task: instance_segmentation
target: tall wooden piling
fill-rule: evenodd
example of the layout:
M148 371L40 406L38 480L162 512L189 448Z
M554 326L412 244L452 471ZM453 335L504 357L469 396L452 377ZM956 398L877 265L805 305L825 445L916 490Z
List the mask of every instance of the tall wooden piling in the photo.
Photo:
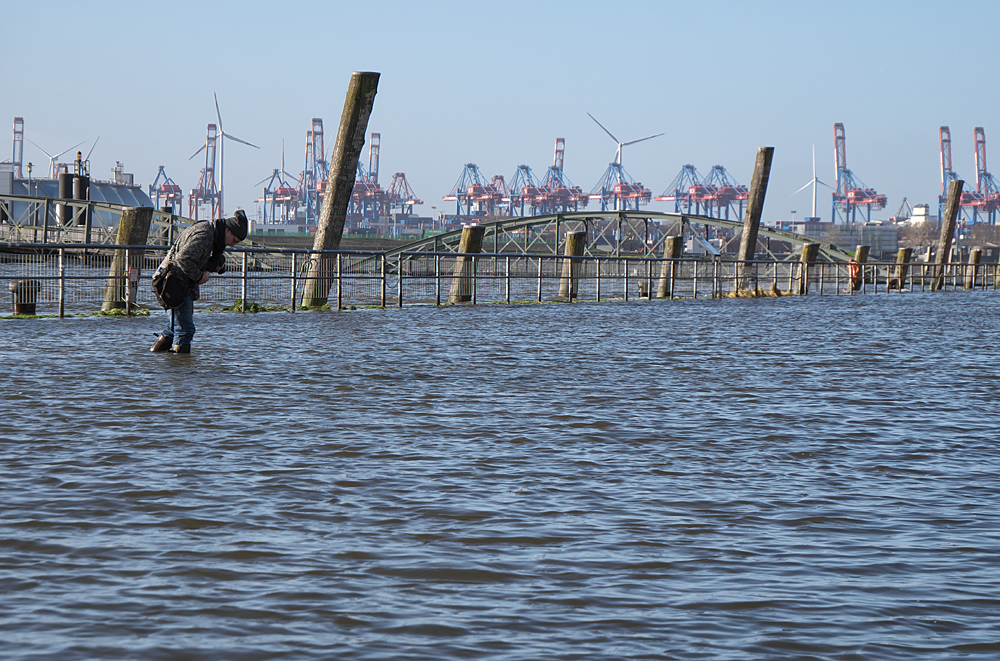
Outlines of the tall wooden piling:
M559 291L559 298L570 302L577 297L582 261L581 257L584 253L587 235L587 231L573 231L566 233L565 255L567 259L563 259Z
M463 227L456 259L450 290L448 302L452 304L472 301L473 296L473 281L477 258L474 255L481 252L486 226L478 225Z
M952 180L949 184L948 195L943 217L940 222L940 230L931 285L931 291L936 291L943 288L946 264L950 261L952 242L955 230L962 192L964 184L964 180Z
M335 145L331 158L329 175L314 241L313 251L330 251L339 249L346 218L346 213L354 187L358 162L364 143L368 122L372 109L380 75L376 72L354 72L351 77L346 96ZM327 304L334 277L335 258L315 252L311 256L303 291L302 306L317 307Z
M982 250L979 248L974 248L970 250L968 258L968 265L966 271L965 281L964 285L965 289L970 290L975 288L977 279L976 277L979 265L981 261Z
M819 250L819 243L804 243L801 248L800 265L800 272L801 276L799 282L798 295L807 295L809 290L810 265L816 262Z
M128 251L128 257L126 261L126 248L117 248L114 253L108 277L102 311L107 311L127 308L128 278L130 269L137 268L141 270L144 251L136 249ZM147 207L125 207L122 211L118 227L117 245L146 245L154 209Z
M749 272L748 265L742 263L750 261L754 258L760 222L769 177L774 147L759 147L748 194L747 206L744 216L744 224L737 259L740 263L738 269L740 275L739 289L746 289L748 285L747 276Z
M656 294L657 298L673 298L674 290L674 283L677 273L677 262L665 260L673 260L678 259L682 256L683 248L683 236L674 235L665 237L664 260L661 264L661 271Z

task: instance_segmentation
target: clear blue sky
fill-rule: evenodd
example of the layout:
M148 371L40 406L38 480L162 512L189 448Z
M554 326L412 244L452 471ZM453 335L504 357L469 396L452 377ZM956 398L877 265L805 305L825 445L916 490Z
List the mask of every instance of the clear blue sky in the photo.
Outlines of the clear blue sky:
M368 70L383 74L368 130L381 132L381 182L387 187L393 172L402 171L425 203L419 212L454 208L440 199L452 188L466 162L476 162L485 174L511 176L519 164L528 164L540 178L551 163L554 138L566 137L566 175L589 192L614 157L615 145L586 115L590 111L623 142L662 131L664 136L625 149L624 167L658 196L687 162L704 174L717 163L748 185L757 146L776 147L764 220L808 215L810 193L791 194L811 178L811 147L816 144L818 177L834 185L833 123L846 124L848 165L861 180L890 197L882 218L894 213L902 198L934 205L940 189L938 126L952 127L954 170L974 183L973 127L983 125L1000 172L1000 122L997 116L1000 4L989 0L948 2L711 2L295 2L69 2L0 0L5 45L0 77L0 119L9 127L14 116L24 116L26 137L53 153L85 140L84 151L100 136L91 158L94 177L108 178L117 159L146 186L161 164L185 191L195 186L204 159L187 160L204 141L206 123L216 121L212 92L218 92L226 132L261 146L259 151L230 142L226 149L226 207L253 209L257 182L279 167L283 140L288 171L297 175L303 166L305 135L312 117L323 117L331 147L351 71ZM28 142L24 157L44 169L48 159ZM829 193L820 195L819 215L829 221ZM10 158L9 141L0 158Z

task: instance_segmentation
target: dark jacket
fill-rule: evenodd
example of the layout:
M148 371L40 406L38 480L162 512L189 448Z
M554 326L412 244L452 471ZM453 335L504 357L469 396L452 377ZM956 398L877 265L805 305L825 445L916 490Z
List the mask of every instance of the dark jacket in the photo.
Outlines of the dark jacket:
M161 263L160 269L165 269L168 263L173 263L175 272L181 273L188 282L189 290L192 300L198 300L200 293L198 283L201 279L204 271L217 272L224 261L222 254L225 248L225 224L223 220L198 221L184 230Z

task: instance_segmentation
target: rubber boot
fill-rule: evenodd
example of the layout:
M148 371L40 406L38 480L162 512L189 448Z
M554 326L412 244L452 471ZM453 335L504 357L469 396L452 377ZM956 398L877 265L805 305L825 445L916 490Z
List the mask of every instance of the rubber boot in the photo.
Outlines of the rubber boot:
M160 334L150 349L151 352L166 352L171 350L172 338Z
M172 344L171 351L176 354L191 354L191 349L190 344L178 345L180 344Z

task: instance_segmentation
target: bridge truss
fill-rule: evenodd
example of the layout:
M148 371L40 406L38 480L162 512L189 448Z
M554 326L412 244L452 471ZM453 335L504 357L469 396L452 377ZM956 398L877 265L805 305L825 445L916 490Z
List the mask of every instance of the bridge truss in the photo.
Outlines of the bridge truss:
M483 224L486 228L483 244L483 253L545 254L563 254L566 232L584 231L588 233L585 254L590 256L631 255L646 257L663 256L666 236L682 235L686 241L691 239L709 254L720 253L708 239L717 229L724 229L738 237L744 227L741 222L699 215L642 211L608 211L552 214L520 218L509 218ZM819 242L809 237L791 232L762 226L758 233L758 252L779 260L771 250L769 239L799 247L804 243L820 243L819 258L826 261L847 261L852 255L832 244ZM462 230L457 230L413 242L386 253L390 260L401 253L422 252L457 252ZM795 260L800 256L794 253L783 259Z

